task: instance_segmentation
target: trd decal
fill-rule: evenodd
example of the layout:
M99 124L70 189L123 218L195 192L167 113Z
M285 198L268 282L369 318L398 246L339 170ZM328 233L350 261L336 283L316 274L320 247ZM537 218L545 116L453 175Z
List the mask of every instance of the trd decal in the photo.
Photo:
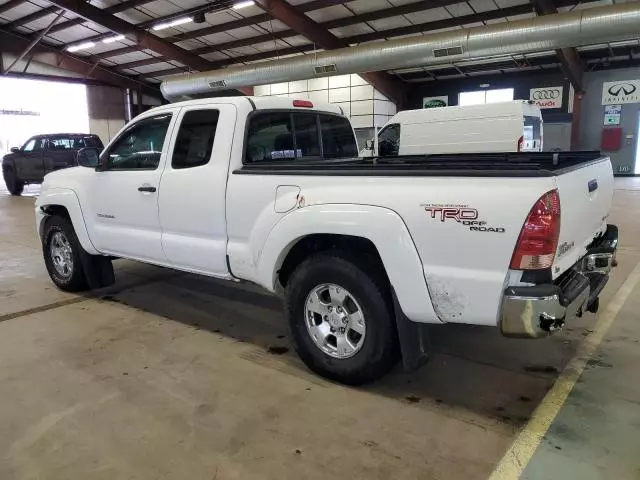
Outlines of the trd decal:
M454 221L469 228L469 231L482 232L505 233L505 228L499 227L487 226L487 222L479 219L479 214L478 210L467 205L452 205L424 204L423 207L429 218L443 222L449 222Z

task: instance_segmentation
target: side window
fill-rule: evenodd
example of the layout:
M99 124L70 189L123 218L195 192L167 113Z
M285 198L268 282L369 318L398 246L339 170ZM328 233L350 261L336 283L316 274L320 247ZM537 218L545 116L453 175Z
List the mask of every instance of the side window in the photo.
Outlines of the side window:
M332 115L320 115L320 121L322 133L323 154L324 158L353 157L358 157L358 150L352 127L349 121L343 117Z
M50 139L47 143L47 148L55 150L64 150L71 149L73 144L73 139L66 137L57 137Z
M291 124L291 116L288 112L276 113L267 113L255 114L251 117L247 141L246 154L246 162L256 162L295 158L294 143Z
M321 157L321 152L318 131L317 118L317 114L311 114L293 113L293 119L295 132L296 158L313 157Z
M208 163L212 153L213 146L219 115L219 110L194 110L186 113L183 118L177 137L172 158L172 168L179 169L196 167L204 165Z
M39 140L35 139L29 139L22 148L22 151L26 152L30 152L34 151L37 141L39 144Z
M127 130L113 145L108 152L108 170L127 170L134 169L153 170L158 167L165 139L172 115L167 114L145 119L140 121Z
M400 124L393 124L386 127L379 133L378 140L378 152L379 156L396 156L399 154L400 138Z

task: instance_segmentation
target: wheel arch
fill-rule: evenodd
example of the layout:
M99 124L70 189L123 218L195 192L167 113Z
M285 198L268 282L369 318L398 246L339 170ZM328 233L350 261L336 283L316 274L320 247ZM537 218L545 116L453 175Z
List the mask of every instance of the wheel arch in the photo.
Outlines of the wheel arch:
M290 269L319 248L333 248L339 245L359 248L378 259L407 317L414 321L429 323L441 323L432 305L419 255L407 228L400 216L390 209L375 206L347 204L332 204L304 207L284 217L273 227L258 255L256 274L256 282L272 291L278 291L282 274L286 282Z
M94 246L89 236L83 216L81 207L75 192L65 189L54 189L46 192L39 197L36 206L36 214L38 234L42 238L44 231L45 222L50 216L59 215L68 218L72 224L79 242L85 251L90 254L95 255L100 253Z

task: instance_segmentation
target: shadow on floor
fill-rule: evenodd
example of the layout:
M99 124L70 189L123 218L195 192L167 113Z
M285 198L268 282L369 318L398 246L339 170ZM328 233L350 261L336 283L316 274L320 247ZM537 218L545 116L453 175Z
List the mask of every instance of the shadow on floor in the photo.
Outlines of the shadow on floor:
M392 373L381 380L361 389L422 408L461 409L482 418L478 421L503 422L515 428L527 421L537 405L551 387L561 370L573 355L595 317L591 316L557 336L539 340L525 340L505 339L496 328L457 325L429 326L431 354L429 363L415 372L403 372L399 366ZM191 274L178 274L102 297L102 301L113 301L203 330L216 333L255 346L266 355L276 356L290 368L306 372L306 368L292 350L287 339L287 330L280 299L251 286L237 285Z

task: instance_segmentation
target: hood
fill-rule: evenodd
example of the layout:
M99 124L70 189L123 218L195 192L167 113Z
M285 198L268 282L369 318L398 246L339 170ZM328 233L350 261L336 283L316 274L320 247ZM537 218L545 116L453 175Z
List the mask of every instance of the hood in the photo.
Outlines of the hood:
M54 188L64 188L73 189L76 184L83 181L83 179L95 171L91 168L77 166L58 170L47 174L44 178L41 189L41 192L47 189Z

